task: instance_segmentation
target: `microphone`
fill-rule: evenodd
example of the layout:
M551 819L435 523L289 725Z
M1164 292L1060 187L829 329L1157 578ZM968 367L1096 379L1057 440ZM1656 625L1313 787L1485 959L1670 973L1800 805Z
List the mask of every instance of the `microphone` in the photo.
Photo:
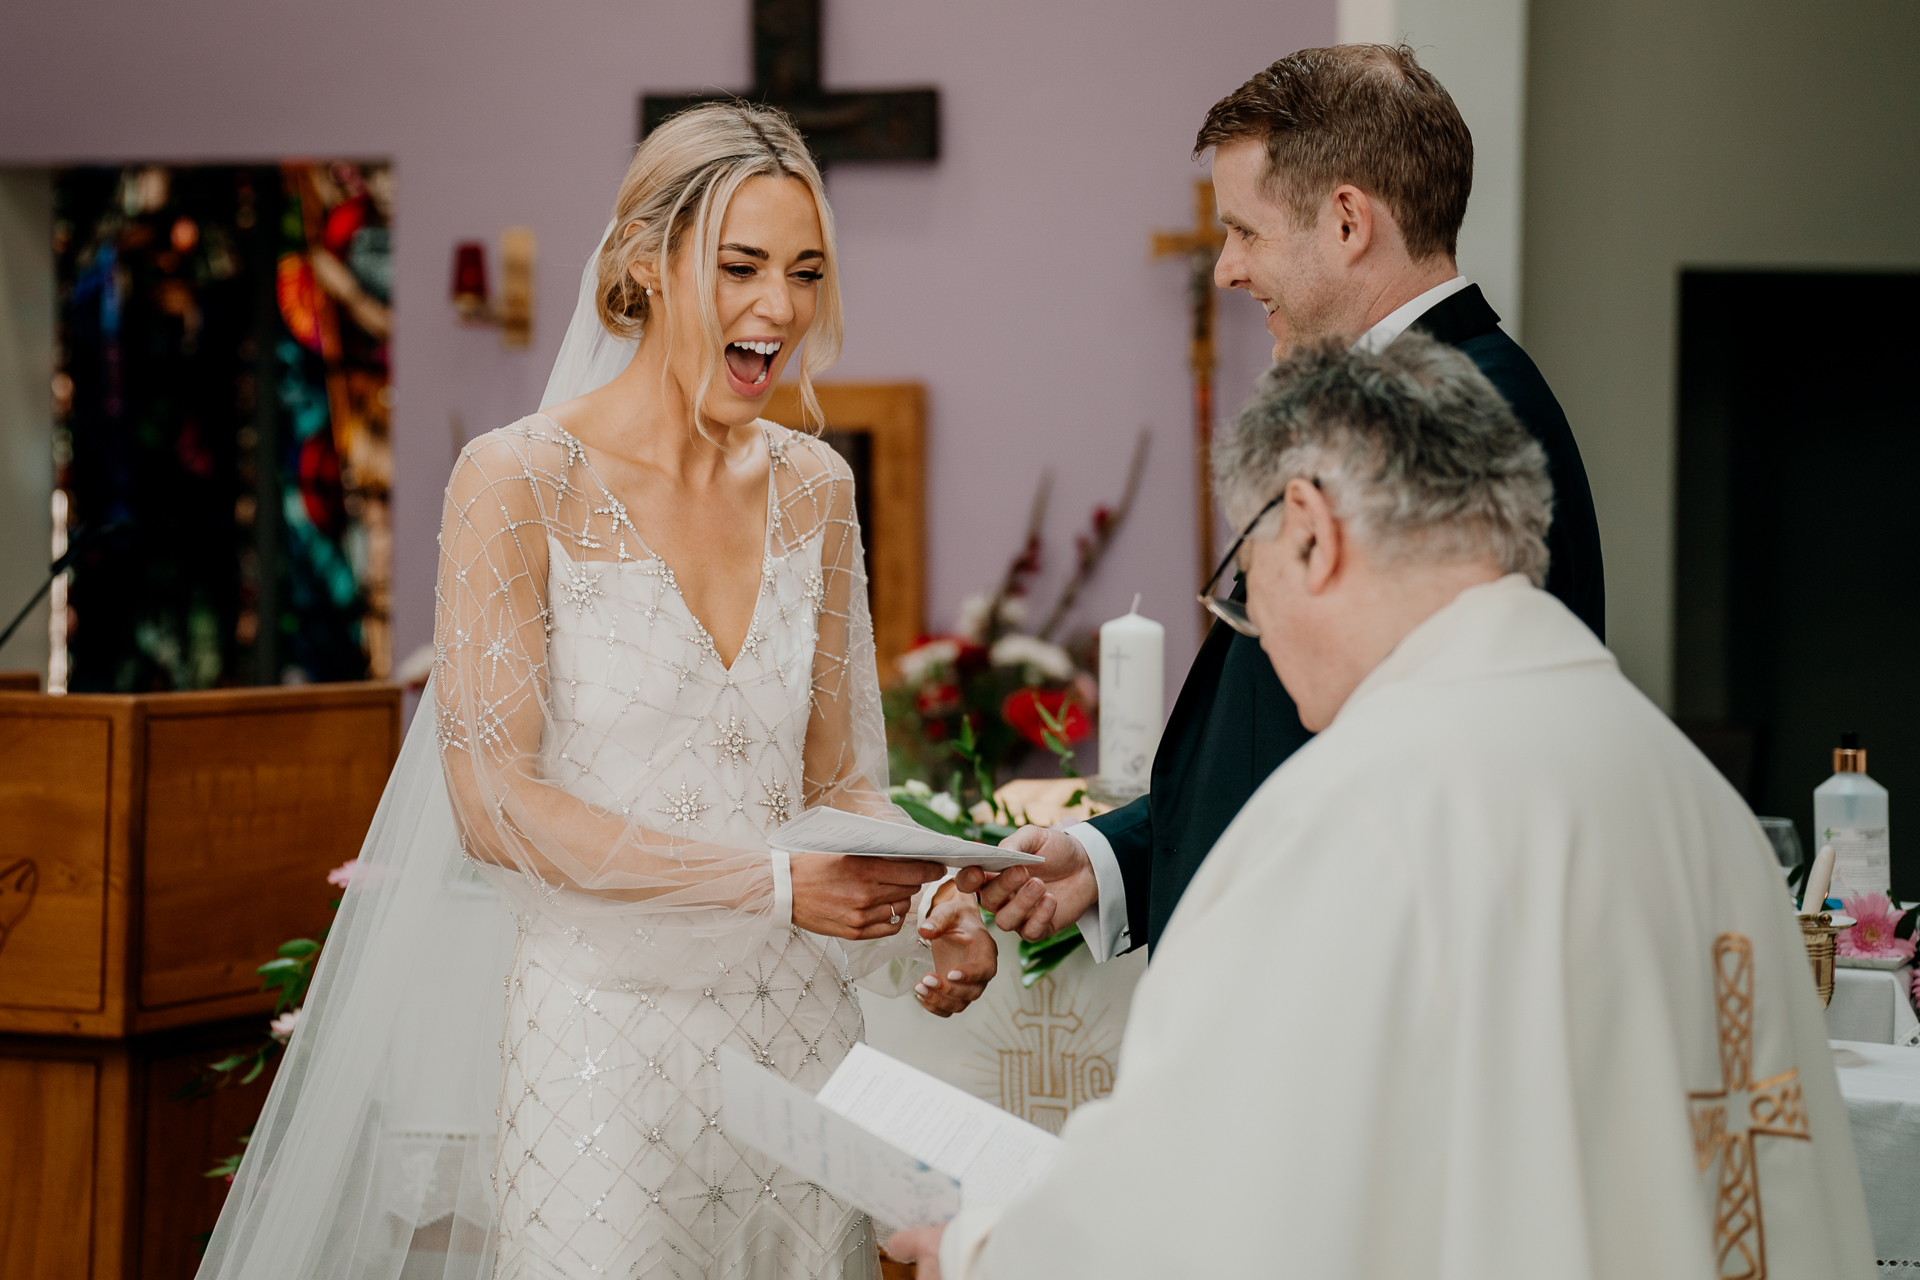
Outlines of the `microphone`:
M95 543L131 530L134 526L132 520L118 520L79 532L71 538L66 552L51 564L46 580L39 586L16 616L0 635L0 649L4 646L48 591L55 579L68 569L79 553Z

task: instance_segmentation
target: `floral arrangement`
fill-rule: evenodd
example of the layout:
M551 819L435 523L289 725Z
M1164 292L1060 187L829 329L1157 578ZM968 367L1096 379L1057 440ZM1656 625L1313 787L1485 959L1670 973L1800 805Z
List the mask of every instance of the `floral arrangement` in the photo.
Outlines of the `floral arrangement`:
M263 990L277 993L266 1039L252 1049L237 1052L207 1066L200 1075L174 1094L176 1100L190 1101L226 1087L250 1084L262 1074L273 1059L283 1052L299 1025L303 1001L330 926L321 931L319 940L300 938L281 943L275 958L258 967ZM244 1153L235 1152L202 1175L232 1183ZM327 882L343 891L352 883L358 860L350 860L328 873ZM249 1126L239 1138L243 1148L249 1142L253 1128ZM336 896L330 903L330 909L337 911L343 899Z
M898 661L898 681L883 694L892 776L925 784L947 782L952 803L968 810L983 804L992 809L994 784L1035 748L1051 750L1064 764L1071 761L1071 748L1090 734L1099 688L1087 668L1093 665L1095 638L1091 634L1063 646L1054 639L1129 513L1143 473L1149 437L1144 431L1137 442L1122 496L1115 505L1095 507L1088 530L1076 539L1076 568L1037 630L1027 632L1029 585L1042 566L1042 530L1052 478L1043 474L1032 504L1025 537L995 591L966 599L953 631L924 637Z
M1846 894L1842 899L1844 912L1855 920L1855 924L1836 935L1836 951L1841 956L1866 958L1911 960L1916 952L1915 938L1897 936L1896 931L1905 913L1884 893Z

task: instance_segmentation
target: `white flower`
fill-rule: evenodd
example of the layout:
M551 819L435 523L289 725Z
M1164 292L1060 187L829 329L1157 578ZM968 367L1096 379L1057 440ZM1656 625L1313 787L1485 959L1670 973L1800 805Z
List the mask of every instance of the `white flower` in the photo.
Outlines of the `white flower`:
M957 801L948 792L941 792L931 796L926 805L946 821L955 822L959 820L962 811Z
M994 619L993 612L994 597L986 594L968 596L961 604L956 627L958 633L976 642L983 642ZM999 600L998 621L1006 627L1019 627L1026 617L1026 603L1020 596L1009 596Z
M1067 679L1074 673L1074 664L1066 652L1058 646L1030 635L1011 633L995 642L990 652L990 659L995 666L1029 666L1054 679Z
M977 642L985 638L993 598L984 594L968 596L961 604L956 624L956 632Z
M933 794L929 784L915 778L904 783L902 788L907 795L924 801L930 798Z
M952 663L959 655L960 647L958 642L950 639L939 639L930 641L911 650L897 659L897 665L903 677L910 683L918 684L933 667Z
M270 1036L285 1045L290 1040L295 1031L302 1012L302 1008L295 1008L273 1019L270 1025Z
M996 814L994 806L985 799L974 804L969 811L969 815L976 823L985 824L994 821Z

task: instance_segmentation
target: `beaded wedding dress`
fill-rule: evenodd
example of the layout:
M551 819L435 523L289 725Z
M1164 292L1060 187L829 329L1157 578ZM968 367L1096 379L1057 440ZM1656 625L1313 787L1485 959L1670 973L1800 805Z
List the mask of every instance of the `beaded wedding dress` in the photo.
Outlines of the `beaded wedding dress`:
M859 534L848 467L817 439L759 423L768 481L765 546L751 626L730 665L681 595L673 571L639 537L646 522L603 485L591 451L542 414L476 439L457 462L444 505L433 673L323 953L303 1013L198 1274L202 1279L339 1277L345 1280L585 1280L589 1277L867 1277L877 1272L873 1230L864 1216L730 1137L719 1102L717 1051L725 1043L813 1091L863 1033L855 983L901 995L928 969L916 930L924 892L893 938L845 945L792 926L790 882L766 835L805 806L829 805L907 821L886 799L886 756ZM591 261L543 406L569 399L611 379L635 348L605 334L593 314Z

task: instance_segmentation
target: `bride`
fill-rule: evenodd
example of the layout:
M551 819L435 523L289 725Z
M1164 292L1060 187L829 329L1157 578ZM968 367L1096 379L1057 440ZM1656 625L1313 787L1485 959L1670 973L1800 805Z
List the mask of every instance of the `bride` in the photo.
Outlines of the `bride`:
M689 109L651 134L629 168L539 412L472 442L455 465L443 512L434 676L359 860L308 1001L199 1273L201 1277L350 1277L355 1280L876 1275L873 1228L861 1214L727 1135L716 1050L728 1043L812 1091L864 1032L855 980L947 1016L980 995L996 961L976 906L935 865L772 851L767 835L805 807L826 805L907 821L886 799L886 758L851 472L818 440L757 418L797 350L800 395L817 422L811 377L838 355L840 312L832 223L820 177L791 121L767 107L729 103Z

